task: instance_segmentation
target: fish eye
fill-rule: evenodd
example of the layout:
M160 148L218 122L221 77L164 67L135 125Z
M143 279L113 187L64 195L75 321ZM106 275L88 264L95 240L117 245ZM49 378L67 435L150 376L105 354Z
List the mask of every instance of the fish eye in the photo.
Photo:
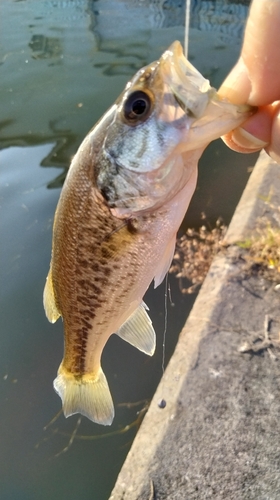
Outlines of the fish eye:
M124 104L124 116L127 121L131 124L135 124L140 121L145 121L148 117L152 108L152 102L151 98L148 93L141 90L137 90L129 94Z

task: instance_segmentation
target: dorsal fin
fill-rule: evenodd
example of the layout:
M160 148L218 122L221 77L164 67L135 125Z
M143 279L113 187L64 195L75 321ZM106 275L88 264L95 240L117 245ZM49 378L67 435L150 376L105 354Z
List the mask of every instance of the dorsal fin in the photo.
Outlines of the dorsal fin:
M150 319L146 311L147 307L143 301L138 307L125 322L116 333L118 335L124 340L128 342L132 345L148 355L152 356L155 350L156 340L155 332Z

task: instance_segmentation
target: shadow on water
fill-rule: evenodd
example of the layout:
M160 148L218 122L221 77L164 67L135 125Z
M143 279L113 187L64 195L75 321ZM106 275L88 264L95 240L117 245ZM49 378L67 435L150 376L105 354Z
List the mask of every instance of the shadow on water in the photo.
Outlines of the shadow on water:
M62 169L62 172L47 184L46 188L60 188L62 187L68 170L71 159L75 152L73 146L77 139L73 133L70 131L60 131L58 132L43 138L35 134L24 136L9 138L2 142L3 149L14 147L31 147L40 144L54 144L51 150L40 162L40 166L45 167L54 167ZM52 125L50 123L50 129L52 129Z
M109 429L94 424L83 418L77 430L78 416L66 420L61 416L45 429L60 409L60 402L51 385L62 357L63 342L61 321L52 326L47 322L42 305L42 292L50 260L52 223L55 208L70 161L86 133L118 96L130 76L143 65L157 58L175 38L183 42L185 13L183 1L73 0L21 0L1 3L2 24L1 83L0 163L1 167L1 230L3 234L1 252L1 330L0 353L1 442L0 497L4 500L16 499L25 500L57 498L106 500L134 437L145 409L162 375L162 348L165 323L165 286L149 289L145 298L157 333L157 351L151 359L113 335L104 351L102 361L116 406L116 419ZM218 86L237 58L248 2L216 2L208 0L193 0L191 21L189 57L204 75L210 77L213 85ZM249 175L248 169L254 162L254 158L233 154L218 140L208 147L201 161L198 187L184 224L198 227L201 211L205 212L211 223L221 216L228 222ZM167 321L166 364L172 354L178 336L196 296L181 295L176 278L169 276L173 305L168 301Z

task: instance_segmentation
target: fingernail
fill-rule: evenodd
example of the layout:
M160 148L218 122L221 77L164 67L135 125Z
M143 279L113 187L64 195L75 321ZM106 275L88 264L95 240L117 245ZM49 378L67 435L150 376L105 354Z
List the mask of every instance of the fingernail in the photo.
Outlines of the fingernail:
M218 92L221 96L225 97L229 100L234 104L242 104L247 103L251 92L252 87L251 82L248 75L248 71L244 63L242 58L240 58L237 63L232 70L223 83L221 87Z
M256 150L262 149L268 145L268 143L259 139L248 132L241 127L239 127L233 131L231 137L234 143L239 146L243 148L249 149Z

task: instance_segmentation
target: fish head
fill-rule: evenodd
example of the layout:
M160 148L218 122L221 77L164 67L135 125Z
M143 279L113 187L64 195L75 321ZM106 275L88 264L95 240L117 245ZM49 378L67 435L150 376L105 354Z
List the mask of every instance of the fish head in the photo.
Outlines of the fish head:
M112 119L107 127L97 164L96 175L97 186L107 202L113 214L118 217L125 218L158 208L174 197L186 184L191 177L203 150L209 142L234 128L247 118L251 112L247 106L236 106L219 97L216 90L209 83L192 65L184 56L181 44L177 40L163 54L160 59L143 68L131 79L111 110Z

